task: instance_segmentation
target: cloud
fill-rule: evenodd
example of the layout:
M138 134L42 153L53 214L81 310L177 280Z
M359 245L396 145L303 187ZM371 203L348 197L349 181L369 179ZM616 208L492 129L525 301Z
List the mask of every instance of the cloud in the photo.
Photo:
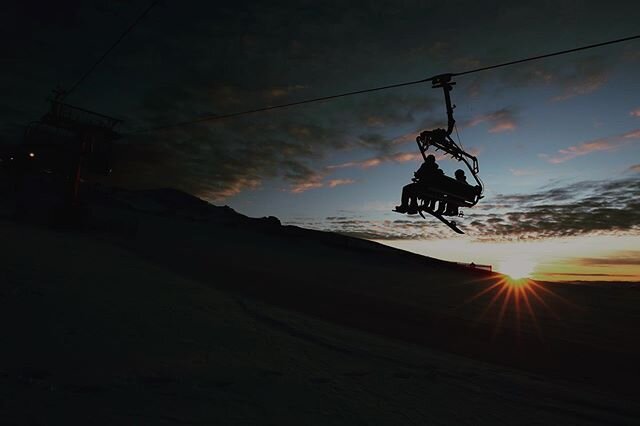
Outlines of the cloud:
M465 218L460 220L462 229L479 241L518 241L593 234L640 233L640 177L608 181L584 181L545 189L532 193L489 196L475 207L465 210ZM388 240L411 239L417 240L446 238L450 236L449 229L430 219L424 220L419 217L406 216L396 220L370 220L344 215L340 217L328 217L324 221L300 225L369 239ZM618 259L611 261L619 264L630 264L640 257L638 252L631 253L621 253ZM383 210L390 211L393 205L390 201ZM598 261L585 260L593 264Z
M356 167L365 168L374 167L379 165L383 162L378 158L370 158L370 159L358 161L352 161L334 165L330 165L326 168L330 170L336 169Z
M298 194L314 189L322 188L325 185L321 181L317 180L312 180L307 182L302 182L292 185L289 191L294 194Z
M352 179L334 179L324 180L323 174L317 174L304 181L301 181L291 185L288 191L295 194L299 194L310 190L322 188L334 188L340 186L354 184L356 181Z
M620 274L616 273L612 274L606 273L571 273L549 272L544 272L540 273L535 274L544 277L595 277L612 278L616 278L616 282L619 278L626 277L637 277L637 275L631 274Z
M402 163L412 161L422 161L422 156L420 152L399 152L396 153L374 157L368 159L343 163L335 165L330 165L326 168L330 170L345 168L357 167L365 169L379 166L379 165L390 162ZM443 157L437 157L438 159Z
M266 90L267 95L273 98L280 98L288 96L295 92L309 88L308 86L302 85L290 85L292 86L278 87L273 87Z
M380 134L376 133L366 133L368 134L363 134L358 137L358 141L359 145L367 149L373 150L377 150L381 152L388 152L389 149L391 149L392 141L388 138Z
M640 119L640 108L638 108L630 112L630 115L634 117L639 117Z
M628 170L634 173L640 173L640 164L636 164L629 167Z
M636 129L638 130L631 131L624 134L621 136L625 139L636 139L640 138L640 129Z
M559 164L568 161L577 157L586 155L594 152L614 150L630 142L631 140L640 138L640 128L623 134L594 140L559 150L555 155L545 156L550 163Z
M564 101L579 96L587 95L596 91L607 83L614 67L615 60L601 54L597 55L593 54L588 56L566 57L564 61L550 62L537 62L520 66L509 70L503 74L500 83L504 88L513 88L550 86L560 92L550 99L555 102Z
M517 126L516 114L514 110L508 108L504 108L493 112L478 116L473 118L466 123L467 126L473 127L482 123L489 123L489 133L497 133L516 130Z
M184 190L212 201L218 202L243 191L257 189L263 181L279 177L296 185L312 181L317 173L312 162L323 156L327 150L340 149L343 145L342 140L334 130L302 120L292 120L287 123L264 119L238 120L232 122L192 126L187 129L177 128L167 131L128 137L117 145L114 173L107 182L121 186L137 188L172 187Z
M372 94L358 98L353 98L345 104L358 125L365 127L380 128L410 124L416 122L419 117L434 110L435 107L440 107L441 103L440 99L431 95L427 95L420 91L408 89L406 90L392 91Z
M360 133L367 126L360 121L374 112L392 123L410 121L413 113L427 111L430 107L430 100L422 95L402 93L389 93L358 100L348 100L350 108L336 109L334 105L318 104L290 111L281 110L257 115L250 115L224 121L213 121L146 134L135 138L127 138L124 142L133 146L121 148L113 182L121 186L144 188L170 185L197 195L206 194L207 199L218 202L246 190L254 190L260 187L256 182L279 178L289 182L293 192L298 193L326 186L326 182L313 181L314 176L335 168L354 166L366 168L377 166L386 161L403 162L418 158L419 154L393 153L394 149L409 138L408 133L393 139L375 131ZM152 127L196 116L215 100L221 100L226 109L237 110L248 109L251 102L266 103L275 95L285 98L292 92L313 90L303 85L286 86L257 91L229 84L209 85L193 81L185 83L183 87L150 93L144 98L145 114L142 127ZM363 148L379 155L351 164L338 165L325 170L320 164L326 154L355 148Z
M417 134L419 132L412 132L396 137L392 139L392 144L395 145L399 145L404 144L410 142L414 143L416 142Z
M576 260L576 263L582 266L622 266L629 265L631 266L640 265L640 251L628 250L630 251L621 251L614 253L610 256L605 258L580 258Z
M337 186L353 184L356 181L352 179L332 179L327 182L327 186L331 188L333 188Z
M510 171L512 175L520 177L521 176L532 176L538 174L538 172L536 171L525 169L520 169L510 168L509 171Z
M512 239L533 239L601 233L636 232L640 231L640 178L628 178L627 179L600 181L584 181L562 186L553 187L533 193L525 194L498 195L488 198L473 209L467 210L468 217L486 224L478 238L491 240Z
M479 74L472 78L471 90L473 94L505 92L515 88L545 88L557 92L550 100L554 102L565 101L575 97L587 95L595 92L605 86L610 79L617 66L629 61L624 54L612 49L608 51L593 51L576 55L569 55L560 60L546 60L520 64L516 67L511 67L485 74ZM549 52L549 45L540 44L536 50L534 41L528 41L528 45L533 51L544 52ZM499 59L485 59L481 65L491 65L497 62L504 62L510 57L501 55ZM520 57L522 52L513 52L511 57ZM558 39L549 44L557 45Z
M574 97L589 94L601 88L608 80L608 75L603 69L593 74L584 76L565 85L562 94L556 96L552 98L552 101L558 102L559 101L564 101Z
M367 220L355 217L346 217L328 217L321 223L315 223L311 224L307 222L295 223L301 226L324 230L365 239L384 240L392 240L407 239L420 240L445 237L446 233L444 229L433 227L433 223L424 220L420 218L414 219L382 220ZM388 205L388 210L391 210L392 206Z
M204 199L207 199L216 202L222 202L228 198L236 195L245 190L254 190L260 187L262 182L258 179L244 178L240 177L221 189L214 190L210 193L202 189L198 195Z

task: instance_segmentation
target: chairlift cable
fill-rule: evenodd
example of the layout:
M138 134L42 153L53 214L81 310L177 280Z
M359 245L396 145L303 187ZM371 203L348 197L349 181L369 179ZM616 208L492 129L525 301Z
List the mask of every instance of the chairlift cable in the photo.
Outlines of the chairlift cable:
M71 88L70 90L66 91L62 94L62 99L66 98L69 95L102 63L105 59L120 43L124 39L128 33L132 31L137 24L142 21L142 20L151 10L155 6L161 1L159 0L155 0L149 5L137 19L133 22L129 26L119 37L103 54L76 82Z
M283 104L258 108L255 109L220 115L207 115L196 119L145 129L138 130L131 133L140 133L190 125L206 121L220 120L249 114L267 111L316 102L331 100L338 98L395 88L423 83L431 81L431 78L412 81L394 84L373 88L354 91L333 95L299 101Z
M457 138L461 148L464 150L466 150L465 149L462 142L458 132L457 123L454 123L454 130L455 128Z
M533 61L580 51L628 41L640 38L640 35L636 35L627 37L579 47L551 53L536 56L489 66L482 67L458 73L451 73L452 77L465 75L512 65Z
M131 133L143 133L190 125L208 121L220 120L239 116L268 111L317 102L332 100L339 98L378 91L386 90L434 81L445 75L452 77L465 75L523 63L576 52L624 42L636 39L640 39L640 34L631 36L583 46L575 48L549 53L526 58L468 70L456 73L442 74L422 79L394 84L331 95L283 104L258 108L226 114L216 114L203 116L195 119L143 129L135 130Z

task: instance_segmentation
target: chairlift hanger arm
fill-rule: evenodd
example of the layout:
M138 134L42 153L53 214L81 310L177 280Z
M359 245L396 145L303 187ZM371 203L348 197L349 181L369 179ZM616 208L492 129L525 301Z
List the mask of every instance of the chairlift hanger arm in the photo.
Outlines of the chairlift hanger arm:
M449 93L453 88L452 86L457 83L451 81L452 74L443 74L433 77L432 82L432 88L442 88L444 94L446 107L447 117L447 136L451 135L455 125L455 120L453 117L453 110L456 105L452 105L451 98Z

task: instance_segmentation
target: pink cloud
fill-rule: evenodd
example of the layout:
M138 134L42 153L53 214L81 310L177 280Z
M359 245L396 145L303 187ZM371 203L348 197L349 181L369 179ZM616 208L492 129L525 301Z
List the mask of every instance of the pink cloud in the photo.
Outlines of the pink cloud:
M638 108L630 112L630 114L631 116L640 118L640 108Z
M370 158L372 159L365 160L361 162L360 162L359 166L363 168L377 167L379 165L384 161L382 158Z
M387 162L393 162L402 163L410 161L417 161L422 160L422 155L418 152L401 152L393 154L370 158L365 160L355 161L334 165L327 166L328 170L353 167L357 167L365 169L378 166ZM440 159L443 157L439 156L435 159Z
M630 166L628 170L635 173L640 173L640 164L635 164L637 165Z
M304 182L293 185L290 189L290 192L298 194L301 193L308 191L308 190L320 188L324 186L322 182L316 182L312 181L310 182Z
M390 156L390 160L396 162L405 163L403 162L413 161L417 161L422 160L422 156L421 153L417 152L403 152L401 153L397 153Z
M327 186L331 188L342 185L346 185L355 183L355 180L351 179L332 179L327 182Z
M608 78L604 72L597 72L587 76L581 80L578 80L565 88L562 94L552 98L554 102L567 100L576 96L589 94L597 90L607 82Z
M397 145L406 143L411 142L415 143L416 139L416 134L415 132L411 132L401 136L397 137L392 140L392 144Z
M474 118L467 122L466 124L471 127L484 123L490 123L489 133L497 133L516 130L517 126L516 120L512 111L508 109L505 108L488 114L481 115Z
M359 162L349 162L345 163L333 165L330 165L326 167L329 170L345 168L354 167L359 165Z
M593 152L607 151L614 150L623 145L630 142L629 140L632 139L640 138L640 129L639 129L620 135L598 139L559 150L558 153L552 156L548 156L548 162L555 164L559 164L580 156L584 156Z
M379 165L383 162L382 158L372 158L367 160L357 161L353 161L345 163L334 165L330 165L326 168L330 170L337 169L355 167L365 168L375 167Z
M638 129L624 134L623 137L627 139L631 139L640 138L640 129Z
M325 173L315 173L304 180L298 180L293 184L289 187L288 191L295 194L298 194L314 189L322 188L324 185L323 180L325 177Z
M423 161L422 155L416 147L416 150L412 152L400 152L388 155L381 156L359 161L354 161L336 165L332 165L325 167L329 170L354 167L358 167L364 169L375 167L388 162L403 163L412 161L416 162ZM437 162L448 158L444 153L441 152L434 154ZM477 155L479 151L477 148L472 148L467 151L472 155Z
M346 185L355 183L355 180L351 179L334 179L323 181L324 176L322 174L318 174L311 177L308 181L296 183L289 188L289 192L296 194L299 194L310 190L322 188L334 188L338 186Z
M205 191L197 193L196 195L204 199L214 202L221 202L228 198L233 196L245 190L254 190L261 186L261 180L257 179L242 178L237 180L227 187L220 191L213 192Z
M557 155L550 158L549 161L554 164L559 164L577 157L580 156L586 155L593 152L611 150L616 148L619 144L607 139L598 140L589 142L559 150Z
M490 133L498 133L506 131L512 131L516 129L516 127L515 123L511 122L502 122L496 124L492 127L489 130Z
M470 147L465 150L469 153L469 154L478 157L482 149L482 147ZM447 157L443 155L439 156L437 154L436 159L437 160L439 160L444 158Z

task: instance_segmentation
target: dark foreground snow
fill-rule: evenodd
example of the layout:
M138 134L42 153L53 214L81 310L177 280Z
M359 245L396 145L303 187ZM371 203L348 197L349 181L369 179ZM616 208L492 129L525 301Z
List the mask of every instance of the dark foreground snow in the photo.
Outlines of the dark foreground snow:
M0 416L2 424L150 424L370 425L439 424L634 424L640 416L640 405L636 393L640 294L636 287L546 285L540 301L531 300L534 316L510 303L503 310L500 299L490 307L493 291L470 301L499 277L346 237L280 226L275 219L248 219L228 209L207 206L174 191L103 195L97 198L85 229L72 231L0 221L0 322Z

